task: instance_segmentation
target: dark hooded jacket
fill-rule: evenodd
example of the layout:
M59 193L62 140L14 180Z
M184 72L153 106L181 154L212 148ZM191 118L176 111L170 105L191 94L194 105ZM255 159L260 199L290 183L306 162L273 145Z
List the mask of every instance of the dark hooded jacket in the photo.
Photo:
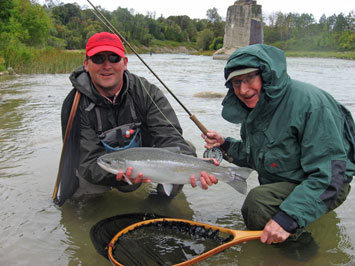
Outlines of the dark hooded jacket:
M69 183L72 188L62 189L62 192L69 195L62 195L62 199L69 198L75 191L77 187L77 180L73 184L72 179L77 179L74 175L78 175L91 183L96 184L110 186L115 186L119 185L114 175L110 174L104 170L100 168L96 162L98 157L106 153L105 149L101 143L98 134L99 132L97 114L94 109L99 107L100 118L102 122L102 133L118 126L135 122L132 117L131 102L136 114L137 120L141 123L142 141L142 147L179 147L181 152L185 154L196 156L195 152L182 136L182 130L175 113L167 99L158 87L150 83L145 79L132 74L128 71L124 71L124 83L118 98L114 104L98 93L94 88L89 75L85 70L84 67L80 67L71 74L70 79L74 88L64 101L62 109L62 128L64 136L70 109L75 91L78 90L81 94L79 105L67 151L67 157L72 158L68 161L71 171ZM64 165L63 169L69 168ZM157 105L161 111L157 110Z
M355 137L354 122L349 111L326 92L310 84L290 79L286 71L286 58L282 51L274 47L259 44L240 48L231 55L225 67L225 79L234 70L250 67L260 69L263 84L257 105L252 109L247 108L236 96L230 84L226 84L229 90L223 102L222 116L228 121L236 124L241 123L241 141L228 137L223 145L236 164L254 169L258 172L260 184L266 184L287 181L298 185L280 206L281 211L273 218L280 224L292 224L297 223L298 227L304 227L325 214L334 202L345 183L350 183L355 172Z

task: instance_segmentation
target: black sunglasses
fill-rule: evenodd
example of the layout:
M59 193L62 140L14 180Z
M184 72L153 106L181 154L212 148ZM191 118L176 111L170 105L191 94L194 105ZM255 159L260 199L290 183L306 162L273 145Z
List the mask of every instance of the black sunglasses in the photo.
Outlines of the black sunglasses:
M105 54L96 54L88 58L91 59L93 63L98 64L102 64L106 61L106 57L110 63L117 63L121 61L121 56L120 56L116 54L110 54L106 56Z

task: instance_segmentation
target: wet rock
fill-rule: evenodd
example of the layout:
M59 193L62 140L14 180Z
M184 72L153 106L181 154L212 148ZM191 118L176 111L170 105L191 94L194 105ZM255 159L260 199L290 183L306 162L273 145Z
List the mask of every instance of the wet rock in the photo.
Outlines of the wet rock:
M18 76L18 75L14 70L12 67L8 67L8 69L6 71L2 72L0 72L0 76L5 76L9 75L14 76Z

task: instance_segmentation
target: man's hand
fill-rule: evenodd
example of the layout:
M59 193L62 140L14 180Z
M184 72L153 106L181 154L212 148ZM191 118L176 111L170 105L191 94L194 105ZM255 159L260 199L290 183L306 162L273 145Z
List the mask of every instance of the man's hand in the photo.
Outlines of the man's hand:
M143 177L143 173L141 172L139 172L137 177L133 178L132 179L133 169L132 167L128 167L125 173L120 169L116 177L116 180L119 181L124 181L130 184L131 183L135 184L140 183L147 183L151 182L150 178L149 177L145 178Z
M274 243L281 243L285 241L291 234L284 230L277 222L272 219L270 219L265 226L262 234L260 240L263 243L271 244Z
M213 185L218 183L218 179L213 175L208 175L206 171L202 171L201 174L199 181L201 182L201 188L207 190L209 186ZM196 187L197 185L195 176L194 175L190 177L190 182L192 187Z
M225 142L225 139L215 131L213 130L207 130L209 131L205 134L207 135L203 134L201 135L204 140L206 141L205 148L210 149L215 147L219 147L221 145Z

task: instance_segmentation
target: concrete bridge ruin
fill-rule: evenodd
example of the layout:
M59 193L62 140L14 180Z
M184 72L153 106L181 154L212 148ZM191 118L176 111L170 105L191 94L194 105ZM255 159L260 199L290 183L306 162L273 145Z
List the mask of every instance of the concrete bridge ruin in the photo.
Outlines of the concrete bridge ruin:
M215 54L213 55L213 59L228 59L231 54L237 49L241 47L263 42L262 8L261 5L257 5L257 1L249 0L237 0L233 5L228 7L227 14L223 48L217 50Z

